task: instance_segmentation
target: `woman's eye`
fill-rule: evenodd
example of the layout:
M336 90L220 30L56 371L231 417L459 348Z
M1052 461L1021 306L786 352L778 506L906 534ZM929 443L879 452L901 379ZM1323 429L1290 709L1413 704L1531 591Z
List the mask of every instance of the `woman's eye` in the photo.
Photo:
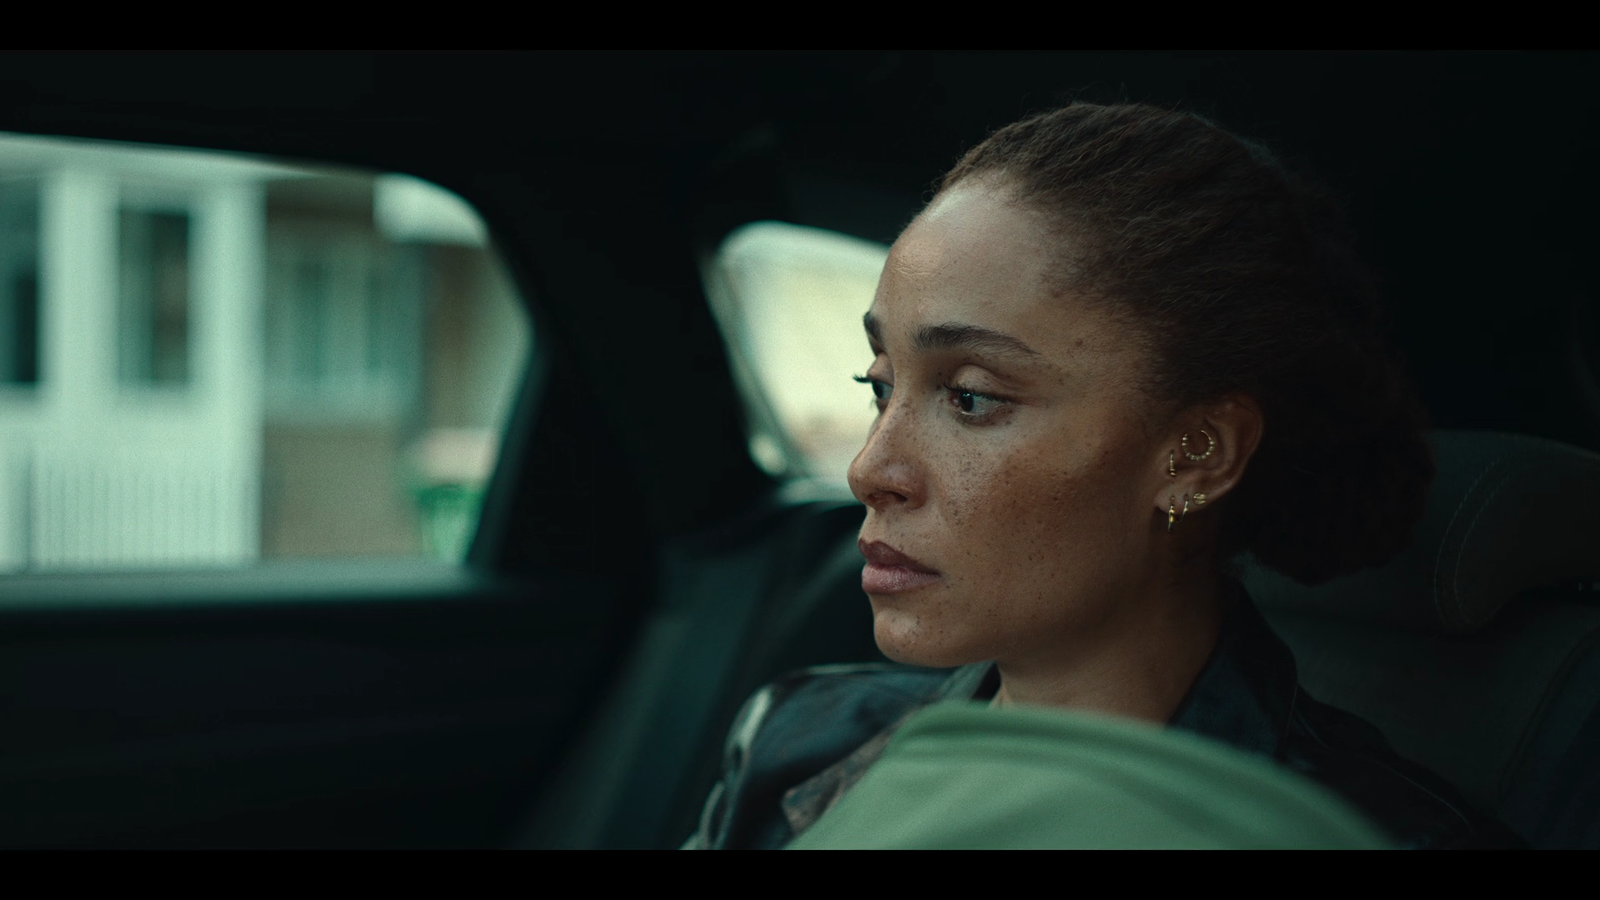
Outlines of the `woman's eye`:
M892 396L892 385L884 381L866 376L853 376L856 382L870 385L874 397L874 401L880 408Z
M1005 403L1002 399L967 389L953 386L948 388L951 403L965 416L977 419L986 417L1000 408Z

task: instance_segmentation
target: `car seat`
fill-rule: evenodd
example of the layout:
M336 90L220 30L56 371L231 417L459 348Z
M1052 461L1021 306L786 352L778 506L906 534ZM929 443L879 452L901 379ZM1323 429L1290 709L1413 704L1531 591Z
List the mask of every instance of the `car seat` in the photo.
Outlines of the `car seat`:
M1546 440L1494 433L1435 432L1439 470L1411 548L1387 565L1309 588L1260 568L1247 569L1244 582L1268 619L1296 652L1302 685L1316 698L1359 714L1382 729L1398 752L1439 772L1537 847L1600 848L1600 593L1600 455Z

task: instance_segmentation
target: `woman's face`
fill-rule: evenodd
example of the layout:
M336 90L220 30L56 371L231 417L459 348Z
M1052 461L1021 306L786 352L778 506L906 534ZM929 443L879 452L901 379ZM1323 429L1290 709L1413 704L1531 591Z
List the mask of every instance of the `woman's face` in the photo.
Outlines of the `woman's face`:
M1051 660L1077 643L1128 626L1159 570L1156 539L1168 535L1151 501L1165 489L1168 444L1152 422L1155 408L1136 385L1149 362L1134 330L1090 302L1050 287L1051 238L1037 214L1012 206L994 185L978 180L943 193L902 235L892 249L866 322L874 359L868 373L880 412L848 475L854 494L870 508L861 532L863 584L874 609L876 642L890 658L919 665L950 666L988 660L1020 666Z

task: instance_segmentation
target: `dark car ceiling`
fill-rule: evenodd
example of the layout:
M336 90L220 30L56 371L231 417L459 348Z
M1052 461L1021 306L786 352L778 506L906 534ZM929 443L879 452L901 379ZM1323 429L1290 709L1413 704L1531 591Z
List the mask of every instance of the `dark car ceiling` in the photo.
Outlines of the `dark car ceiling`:
M618 440L634 481L653 493L656 526L678 531L726 514L730 495L754 497L766 482L748 463L725 359L699 292L695 257L742 220L781 217L889 241L943 169L994 126L1074 97L1179 103L1271 145L1343 193L1394 306L1394 329L1439 426L1523 431L1600 449L1600 328L1590 297L1600 296L1600 271L1594 263L1600 195L1600 66L1593 55L1505 54L671 54L625 55L501 53L478 55L16 55L0 58L0 129L216 147L409 171L452 187L480 206L539 305L542 333L556 354L571 354L574 390L608 410L598 428ZM682 430L683 402L691 402L710 430L694 441L659 441ZM584 502L570 485L560 502Z

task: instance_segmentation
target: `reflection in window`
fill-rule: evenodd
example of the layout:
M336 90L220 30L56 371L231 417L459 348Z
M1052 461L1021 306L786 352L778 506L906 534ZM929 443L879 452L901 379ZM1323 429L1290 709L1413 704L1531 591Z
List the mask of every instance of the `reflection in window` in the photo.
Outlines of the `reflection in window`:
M33 178L0 179L0 384L35 384L39 378L38 229L38 184Z
M189 217L182 213L122 209L119 218L118 270L119 282L119 379L126 384L181 385L189 379Z

